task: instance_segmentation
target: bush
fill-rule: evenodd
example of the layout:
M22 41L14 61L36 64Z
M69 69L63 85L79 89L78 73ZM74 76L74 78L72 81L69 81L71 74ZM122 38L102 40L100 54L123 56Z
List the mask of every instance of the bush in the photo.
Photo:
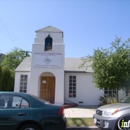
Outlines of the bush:
M104 97L100 96L99 100L101 101L100 104L100 105L104 105L108 104L117 103L117 99L116 101L115 97L113 97L110 95L105 95Z
M13 89L14 83L14 79L12 75L11 76L11 72L7 67L3 67L2 70L1 83L1 85L0 90L3 91L11 91Z

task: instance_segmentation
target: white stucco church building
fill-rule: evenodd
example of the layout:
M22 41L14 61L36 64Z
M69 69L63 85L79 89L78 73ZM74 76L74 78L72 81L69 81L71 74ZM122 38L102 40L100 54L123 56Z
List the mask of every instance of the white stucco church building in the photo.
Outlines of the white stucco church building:
M104 95L104 93L108 93L108 90L99 90L92 81L92 69L88 67L87 71L86 68L79 68L82 62L80 58L65 58L65 45L63 41L64 36L62 31L54 27L50 26L47 27L36 31L36 36L34 40L34 42L32 46L32 53L31 57L26 57L21 63L15 70L15 82L14 91L19 92L23 92L27 93L32 94L43 99L52 103L59 104L63 104L67 102L72 102L77 104L80 105L92 106L99 105L100 101L99 102L99 97ZM122 92L119 94L122 95Z

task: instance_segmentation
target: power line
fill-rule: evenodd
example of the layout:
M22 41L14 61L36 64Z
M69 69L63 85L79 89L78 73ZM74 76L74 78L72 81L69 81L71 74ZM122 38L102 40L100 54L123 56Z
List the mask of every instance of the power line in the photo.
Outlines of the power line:
M7 37L11 39L12 43L16 46L16 44L15 44L13 39L6 27L1 18L0 17L0 22L1 28L2 30L0 31L6 35L6 37Z
M16 38L13 38L17 36L13 35L12 31L13 32L12 30L10 34L10 31L8 31L12 29L9 29L9 28L2 19L1 17L0 19L0 24L3 31L2 33L5 33L6 36L9 37L14 45L17 46L17 44L21 43L17 41Z
M17 40L13 37L15 37L17 36L13 35L13 32L12 34L13 31L10 33L9 29L10 31L11 29L10 30L9 28L2 19L1 17L0 20L0 29L1 27L0 31L6 35L6 37L10 38L12 42L15 46L16 47L18 46L16 45L21 42L17 42ZM33 53L30 51L24 51L28 53L25 54L29 53ZM17 44L15 44L16 42ZM17 37L17 38L18 38L19 37ZM24 49L23 48L23 50L24 50ZM1 51L1 50L0 49L0 51ZM3 51L2 50L2 52L3 52Z

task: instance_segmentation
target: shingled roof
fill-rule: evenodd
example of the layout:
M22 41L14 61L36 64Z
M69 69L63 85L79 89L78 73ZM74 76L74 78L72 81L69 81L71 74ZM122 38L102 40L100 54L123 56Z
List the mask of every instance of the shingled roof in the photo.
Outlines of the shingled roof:
M65 72L77 72L75 73L82 72L93 72L92 68L90 67L89 66L86 70L86 67L81 68L78 66L80 66L82 62L80 58L65 58L64 69ZM26 57L15 70L17 72L23 72L21 71L26 72L30 72L31 70L31 57ZM90 63L87 63L88 66Z

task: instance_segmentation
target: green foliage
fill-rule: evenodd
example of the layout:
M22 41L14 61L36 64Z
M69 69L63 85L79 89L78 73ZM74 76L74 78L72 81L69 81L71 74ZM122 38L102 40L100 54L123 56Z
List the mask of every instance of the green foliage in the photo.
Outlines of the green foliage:
M14 87L14 72L10 70L6 67L2 67L2 69L0 65L0 91L13 91Z
M4 58L5 54L0 53L0 66Z
M121 41L121 38L116 38L114 42L112 42L111 47L107 49L99 48L101 49L94 50L94 54L93 56L89 56L82 58L83 62L82 66L85 66L86 62L92 62L91 66L94 72L93 73L93 82L97 85L95 86L101 89L107 88L112 89L118 89L118 90L125 87L130 86L130 51L130 47L129 42L130 44L130 39L124 42Z
M2 69L0 65L0 87L1 89L1 85L2 77Z
M22 61L26 56L29 56L29 54L25 51L21 49L15 48L13 49L8 53L6 55L2 54L0 54L0 66L1 64L0 71L0 91L12 91L14 88L14 71L16 68Z
M8 89L9 91L13 91L14 89L14 85L15 75L13 70L10 70L10 85Z
M4 91L8 91L12 89L11 86L12 88L11 84L12 80L11 74L9 69L5 67L2 68L2 73L1 86L1 90Z
M25 51L21 49L15 48L13 50L6 54L2 62L2 66L9 68L11 70L15 70L16 68L22 61L26 56L29 56L29 54Z

